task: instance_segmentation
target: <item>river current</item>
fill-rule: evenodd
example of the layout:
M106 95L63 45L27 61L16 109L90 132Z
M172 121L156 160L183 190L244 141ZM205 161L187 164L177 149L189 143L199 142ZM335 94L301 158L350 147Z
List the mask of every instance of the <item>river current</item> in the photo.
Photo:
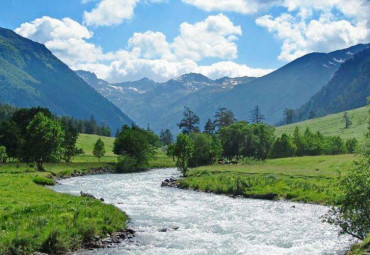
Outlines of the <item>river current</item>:
M178 177L177 169L158 169L141 173L114 175L109 174L105 175L86 176L62 180L59 185L53 187L54 191L79 195L80 191L88 192L99 198L104 198L106 203L112 204L126 212L130 217L129 227L136 231L136 236L132 242L123 244L119 247L84 252L80 254L96 255L111 254L175 255L242 254L311 254L344 254L354 240L348 236L338 236L338 228L322 222L321 216L328 212L328 207L315 205L282 201L272 201L238 198L172 188L160 188L161 181L170 177Z

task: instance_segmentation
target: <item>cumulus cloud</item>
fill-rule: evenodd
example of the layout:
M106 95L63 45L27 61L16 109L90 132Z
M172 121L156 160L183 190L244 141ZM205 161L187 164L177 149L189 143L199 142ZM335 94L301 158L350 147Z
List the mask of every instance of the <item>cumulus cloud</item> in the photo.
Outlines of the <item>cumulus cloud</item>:
M278 58L285 61L290 61L307 53L315 51L326 52L348 47L360 43L366 43L370 41L370 32L369 23L370 3L365 0L329 0L325 1L317 0L284 0L281 5L287 8L287 12L283 13L276 17L269 15L262 16L256 19L256 24L267 29L270 32L274 34L276 38L282 41L281 53Z
M90 62L97 61L102 55L102 49L95 45L86 41L92 37L93 33L89 31L86 27L69 18L65 18L61 20L45 16L44 17L33 20L35 21L23 23L19 28L15 29L15 32L25 37L43 44L59 58L63 61L70 65L73 65L79 62Z
M194 6L200 9L207 11L226 11L239 13L246 14L251 14L255 13L264 8L271 5L277 1L275 0L206 0L208 1L200 0L182 0L183 2Z
M229 18L222 14L214 16L209 16L206 20L194 24L190 24L186 22L180 25L180 35L174 39L173 45L176 55L181 58L196 60L199 60L205 57L214 57L232 59L237 58L237 46L234 41L238 38L235 36L242 35L241 26L236 26L231 22Z
M66 18L61 20L48 17L44 17L23 24L14 31L21 35L44 44L59 58L73 69L81 69L95 72L99 78L105 79L111 82L119 82L139 79L145 77L158 81L164 81L191 72L201 73L212 78L246 76L260 76L272 70L256 69L229 61L222 61L209 66L199 65L196 61L210 57L223 60L235 58L237 54L237 47L234 42L241 33L241 28L235 25L225 16L221 14L214 16L210 16L203 21L194 24L184 23L180 26L179 35L170 43L162 32L147 31L143 33L134 33L127 43L125 49L109 52L103 52L102 48L88 41L94 34L85 27L72 19Z
M283 42L281 49L281 52L278 58L282 60L289 61L296 59L296 58L313 51L326 52L348 47L360 43L367 43L370 39L370 31L366 21L351 22L347 20L337 20L331 16L322 15L321 17L317 19L307 20L298 16L295 17L287 13L285 13L275 18L269 15L262 16L256 20L257 25L267 28L271 32L279 39Z
M121 23L125 20L131 19L134 15L134 10L137 5L141 0L101 0L94 9L88 12L86 10L84 13L84 23L89 26L107 26L116 25ZM165 0L142 0L143 2L150 3L159 3L167 1ZM93 0L82 0L83 3L85 3Z

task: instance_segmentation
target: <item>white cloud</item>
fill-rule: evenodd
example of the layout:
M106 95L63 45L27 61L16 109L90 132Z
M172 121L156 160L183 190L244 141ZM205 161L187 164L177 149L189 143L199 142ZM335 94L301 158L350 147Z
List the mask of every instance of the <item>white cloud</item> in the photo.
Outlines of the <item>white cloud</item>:
M102 49L95 45L86 41L94 35L88 29L77 22L69 18L65 18L61 20L45 16L37 19L31 22L24 23L14 31L25 37L43 44L59 58L63 61L72 66L77 63L82 62L92 62L98 60L102 55Z
M209 12L212 11L226 11L239 13L246 14L251 14L255 13L264 8L273 4L277 0L182 0L183 2L194 6L198 8Z
M170 43L162 32L147 31L143 33L134 33L127 43L127 47L113 52L103 52L102 48L88 41L94 35L86 27L71 19L67 18L61 20L48 17L44 17L23 24L14 31L21 35L44 44L59 58L75 70L81 69L95 72L99 78L105 79L111 82L118 82L141 79L147 77L157 81L164 81L191 72L201 73L212 78L244 76L260 76L272 70L255 69L229 61L222 61L209 66L198 65L196 61L210 57L223 59L229 59L237 57L237 47L234 42L241 33L241 28L235 25L224 15L209 16L206 20L194 24L184 23L180 26L180 34Z
M134 9L137 4L139 0L103 0L90 12L84 12L84 21L87 25L92 26L90 25L99 26L107 26L114 25L122 23L123 20L132 18L134 14Z
M236 26L231 22L229 18L222 14L214 16L209 16L206 20L194 24L184 23L180 24L180 35L174 39L173 46L176 56L186 59L199 60L208 57L214 57L232 59L237 58L237 45L235 44L236 36L242 34L241 28L240 26Z
M137 5L140 1L140 0L105 0L101 0L94 9L89 12L84 11L84 23L89 26L107 26L116 25L121 23L125 20L131 19L134 15L134 10ZM159 3L167 1L165 0L141 0L141 1L148 3ZM85 3L93 0L82 0L83 3Z
M256 19L257 25L267 28L269 32L273 33L277 39L282 40L281 52L278 58L285 61L290 61L307 53L315 51L326 52L348 47L360 43L368 43L370 40L370 15L370 2L366 0L328 0L324 1L320 0L285 0L280 4L287 8L287 12L283 13L276 17L269 15L262 16Z
M299 16L295 17L287 13L285 13L275 18L269 15L262 16L256 20L257 25L265 27L283 42L279 59L289 61L296 59L296 58L313 51L326 52L348 47L360 43L367 43L370 39L370 31L367 25L366 21L351 22L347 20L337 20L330 15L321 15L321 17L317 19L307 20Z

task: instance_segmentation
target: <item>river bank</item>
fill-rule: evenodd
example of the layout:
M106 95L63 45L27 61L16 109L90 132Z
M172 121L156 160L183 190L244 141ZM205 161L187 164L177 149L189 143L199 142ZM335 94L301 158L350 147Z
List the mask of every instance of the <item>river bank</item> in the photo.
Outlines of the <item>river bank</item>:
M78 195L81 189L99 198L104 196L105 202L113 205L129 214L131 219L128 226L136 231L134 243L126 243L113 249L88 251L81 253L98 255L107 254L153 254L222 254L239 253L258 254L265 253L267 249L270 254L320 254L324 253L333 254L342 254L349 248L353 241L347 236L338 237L336 228L332 226L321 222L320 216L326 213L329 208L319 205L254 199L230 198L226 196L217 196L213 194L186 190L164 188L160 186L161 181L167 178L179 178L179 172L172 168L139 173L120 175L101 175L87 176L61 180L62 185L53 186L55 191Z

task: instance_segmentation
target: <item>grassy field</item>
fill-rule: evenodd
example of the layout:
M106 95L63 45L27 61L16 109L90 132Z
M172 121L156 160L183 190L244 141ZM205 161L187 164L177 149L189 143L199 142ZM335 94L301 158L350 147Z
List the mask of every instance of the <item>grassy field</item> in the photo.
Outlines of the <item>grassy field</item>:
M345 139L352 138L356 138L362 140L365 132L367 128L367 111L366 107L362 107L354 110L347 111L352 122L352 125L347 129L344 128L343 113L339 113L330 115L323 117L283 126L277 127L275 134L280 137L283 133L292 134L297 125L303 132L306 127L309 127L313 132L319 131L325 135L336 136L340 136Z
M295 201L310 202L324 204L335 204L336 198L340 192L337 188L334 183L338 170L345 171L353 164L354 155L338 155L333 156L297 157L293 158L275 159L267 160L263 162L258 161L247 164L234 166L232 165L218 165L201 167L190 170L187 177L179 181L182 186L209 192L224 194L251 196L271 193L275 193L281 198L289 199Z
M57 251L64 252L78 248L95 236L102 236L125 228L128 217L125 213L112 206L91 198L79 197L58 193L38 184L54 184L53 178L70 176L74 173L81 174L86 174L93 168L99 168L108 166L112 167L117 160L117 156L112 151L114 138L103 137L102 139L105 143L107 154L100 162L92 155L93 145L99 137L94 135L80 134L78 141L78 146L84 149L86 154L74 157L71 163L48 163L44 164L45 171L39 172L33 164L14 163L0 164L0 254L29 254L35 251L40 251L53 254ZM149 162L148 168L163 167L173 167L174 163L160 148L157 152L157 157Z

